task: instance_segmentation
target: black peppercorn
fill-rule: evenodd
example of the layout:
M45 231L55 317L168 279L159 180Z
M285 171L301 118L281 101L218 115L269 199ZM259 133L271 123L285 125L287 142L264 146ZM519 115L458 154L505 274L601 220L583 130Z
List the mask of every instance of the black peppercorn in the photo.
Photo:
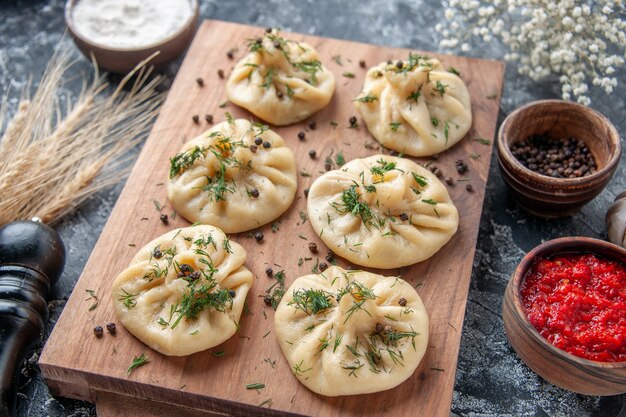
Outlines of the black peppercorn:
M403 297L398 300L398 304L403 307L406 306L407 302L406 298Z
M220 79L223 79L224 77L224 71L221 69L220 68L217 72L218 75Z
M281 45L280 42L276 41L275 43L274 41L274 47L277 49L281 49Z
M376 333L381 333L383 330L383 325L381 323L377 323L375 327Z
M319 263L318 267L319 267L320 272L324 272L328 267L328 265L327 264L322 262L323 263Z
M456 160L455 164L457 172L460 174L464 174L468 170L468 166L466 162L462 160Z
M400 60L396 62L396 68L401 69L402 69L403 65L403 62Z
M230 49L229 51L228 49L226 56L227 54L228 59L232 60L234 57L234 50Z
M472 192L473 190L473 188L471 184L467 184L466 186L466 190L469 192Z
M262 145L263 141L262 138L258 137L257 136L254 140L254 143L258 146Z
M258 44L261 44L262 42L262 38L257 38L255 42Z
M202 78L198 77L196 80L197 83L199 87L203 87L204 86L204 82Z
M195 271L190 274L189 274L188 278L192 280L193 281L200 279L201 275L199 271Z
M268 34L272 32L272 28L270 27L269 27L265 30L267 34L268 32Z
M324 165L324 167L326 171L330 171L332 168L331 164L328 162L327 161Z
M211 114L206 114L205 117L206 122L210 124L214 123L213 122L213 115Z
M535 135L521 141L515 142L511 145L511 151L518 161L528 169L543 175L559 178L574 178L589 175L596 171L596 163L593 156L583 141L575 138L557 139L541 135Z
M359 62L359 66L362 68L366 68L366 62L364 60L360 60Z
M254 198L258 198L260 194L258 189L254 188L250 191L250 196Z
M160 217L160 221L165 225L167 225L169 222L168 215L166 214L161 214Z
M317 244L314 242L310 242L308 245L309 250L313 253L317 253Z
M254 236L254 237L257 242L261 242L263 240L264 236L262 232L256 232Z
M228 291L230 297L233 298L236 296L236 292L235 291L231 289L231 290Z
M264 297L264 301L266 305L271 306L272 302L272 298L270 294L266 294Z
M303 141L305 139L306 135L304 131L299 131L301 132L298 132L297 136L300 141Z
M454 181L452 177L445 177L444 181L449 185L453 185L454 183Z
M400 214L399 217L402 221L407 221L409 218L409 216L405 213L404 212Z
M256 153L258 148L257 146L253 144L254 145L250 145L249 148L252 153Z
M266 141L264 142L263 143L263 148L267 149L271 148L271 143L267 141Z
M103 335L103 330L102 326L98 325L99 326L95 326L93 330L94 334L97 338L101 338Z
M271 267L267 267L265 271L265 272L268 277L272 277L273 275L273 269Z
M192 119L195 124L199 124L199 117L198 115L194 115L193 114Z
M277 98L282 99L283 97L283 93L281 91L277 91L276 94Z
M349 118L349 122L351 127L355 127L357 124L357 118L354 116L353 116Z
M153 256L155 259L159 259L162 258L163 255L161 250L157 249L156 248L153 252Z
M190 265L185 263L181 264L179 266L180 271L184 273L190 272L192 269Z
M315 159L316 157L316 151L312 149L310 150L309 150L308 154L311 159Z
M106 324L106 328L108 332L112 335L115 335L116 331L116 326L114 322L110 322Z
M303 192L304 192L305 198L308 197L309 191L310 189L309 188L305 188Z
M315 121L312 121L308 123L308 127L312 130L315 130L317 125Z

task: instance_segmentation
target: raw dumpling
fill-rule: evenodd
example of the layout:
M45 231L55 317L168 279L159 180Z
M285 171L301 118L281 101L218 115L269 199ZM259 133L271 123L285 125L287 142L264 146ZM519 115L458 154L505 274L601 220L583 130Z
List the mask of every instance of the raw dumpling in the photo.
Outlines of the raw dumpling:
M287 40L279 36L279 32L275 29L265 33L262 37L249 40L249 53L235 65L226 85L227 94L230 101L244 108L265 121L279 126L292 124L303 120L324 107L330 102L335 88L335 77L321 62L317 51L306 43Z
M177 212L191 222L216 225L227 233L236 233L253 229L274 220L289 208L295 196L297 185L296 168L293 154L279 135L260 124L253 124L243 119L233 120L230 116L228 121L222 122L200 136L187 142L178 154L170 159L170 180L168 184L168 197Z
M387 277L362 271L347 271L333 265L320 275L308 275L296 279L282 299L275 314L275 329L279 343L293 373L307 388L321 395L333 396L363 394L381 391L395 387L411 376L423 357L428 343L429 325L427 313L421 299L411 285L398 277Z
M471 128L472 120L470 97L466 86L456 72L448 72L438 60L410 53L408 61L399 61L393 64L383 63L368 70L361 95L355 99L355 106L362 116L371 134L384 146L402 153L414 156L429 156L444 151L460 141Z
M227 340L236 332L246 297L253 280L252 274L244 265L247 253L240 245L229 240L221 230L212 226L200 225L174 230L150 242L138 252L126 269L118 275L112 285L113 303L116 315L126 329L149 347L166 355L179 356L187 355L213 347Z
M448 242L457 230L459 218L457 210L442 183L428 170L407 159L381 155L376 155L362 159L356 159L346 164L339 170L330 171L315 180L310 188L307 204L308 216L312 226L321 239L337 254L358 265L377 268L394 268L413 264L429 258Z

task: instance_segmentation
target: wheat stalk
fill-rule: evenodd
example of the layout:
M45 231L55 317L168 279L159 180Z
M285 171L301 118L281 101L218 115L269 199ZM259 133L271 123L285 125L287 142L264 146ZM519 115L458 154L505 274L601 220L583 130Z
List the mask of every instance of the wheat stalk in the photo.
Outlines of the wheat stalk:
M29 86L22 93L17 111L6 127L0 143L0 226L11 221L40 217L44 222L53 223L68 213L95 192L118 182L127 175L131 168L132 150L145 136L160 107L163 97L155 88L161 81L159 77L150 77L150 70L146 70L144 62L123 80L110 96L102 97L107 85L96 69L93 83L84 86L75 104L62 111L58 93L68 68L72 65L69 50L65 47L54 54L33 97L28 97ZM8 111L8 94L0 103L0 132L4 126ZM135 81L130 84L133 75Z

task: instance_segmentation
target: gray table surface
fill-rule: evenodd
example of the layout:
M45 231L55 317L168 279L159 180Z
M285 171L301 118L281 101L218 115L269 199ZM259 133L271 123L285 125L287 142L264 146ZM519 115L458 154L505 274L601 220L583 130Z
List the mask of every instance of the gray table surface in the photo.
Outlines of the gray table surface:
M462 337L451 416L592 416L602 417L625 416L626 395L607 397L582 396L560 389L544 381L523 364L508 344L502 325L501 304L504 290L511 273L526 252L545 240L572 235L606 238L604 214L616 195L626 188L624 161L608 187L579 213L574 216L552 221L543 220L527 214L516 207L499 174L494 152L483 210ZM261 26L281 27L285 30L391 46L437 51L439 37L434 30L435 24L444 20L440 2L425 0L332 0L305 1L271 0L201 0L201 17L239 22ZM37 81L54 49L60 42L71 42L64 38L63 1L5 1L0 2L0 94L9 93L14 99L31 76ZM65 272L52 293L51 317L47 325L46 336L51 331L91 252L122 188L121 184L95 196L56 226L66 244L68 256ZM26 377L19 393L19 416L95 416L95 408L89 403L51 397L36 365L25 367ZM529 101L545 98L560 98L560 88L555 80L539 83L518 75L514 65L508 65L500 112L500 121L515 108ZM609 96L599 90L592 93L592 107L606 115L622 133L626 128L624 89L626 78L622 70L616 94ZM474 45L472 56L502 59L506 50L502 45ZM73 70L77 77L90 74L88 63L82 57ZM75 82L68 85L67 92L74 98L80 85ZM168 67L173 75L180 61Z

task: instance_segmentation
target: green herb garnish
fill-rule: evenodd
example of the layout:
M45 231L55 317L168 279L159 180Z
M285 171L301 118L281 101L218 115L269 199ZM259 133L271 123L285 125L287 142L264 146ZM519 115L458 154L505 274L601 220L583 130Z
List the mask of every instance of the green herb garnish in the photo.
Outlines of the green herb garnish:
M491 141L487 139L481 138L476 138L472 139L472 140L479 143L483 145L490 145L491 143Z
M339 167L343 166L346 162L342 151L339 151L335 157L335 161L338 167Z
M119 300L117 301L123 301L124 306L128 309L131 309L136 306L136 302L135 298L140 294L132 294L127 292L126 290L122 289L122 294L117 294L121 297L117 299Z
M412 175L415 181L419 186L424 187L427 185L427 181L426 178L420 175L413 172L411 172Z
M443 98L445 91L445 89L449 86L444 84L439 80L437 80L434 89L440 96L442 98Z
M196 146L191 149L176 155L172 158L170 158L170 175L169 173L170 180L176 176L181 174L193 165L197 159L206 156L207 149Z
M149 360L145 354L146 353L143 353L139 356L134 357L132 362L130 366L128 367L127 371L127 375L130 375L135 369L148 363L150 361Z
M379 99L376 96L369 94L355 99L353 101L364 103L371 103Z
M295 308L303 311L308 315L312 315L317 314L333 306L332 302L333 296L332 294L323 290L306 289L299 289L293 292L293 299L287 304Z

